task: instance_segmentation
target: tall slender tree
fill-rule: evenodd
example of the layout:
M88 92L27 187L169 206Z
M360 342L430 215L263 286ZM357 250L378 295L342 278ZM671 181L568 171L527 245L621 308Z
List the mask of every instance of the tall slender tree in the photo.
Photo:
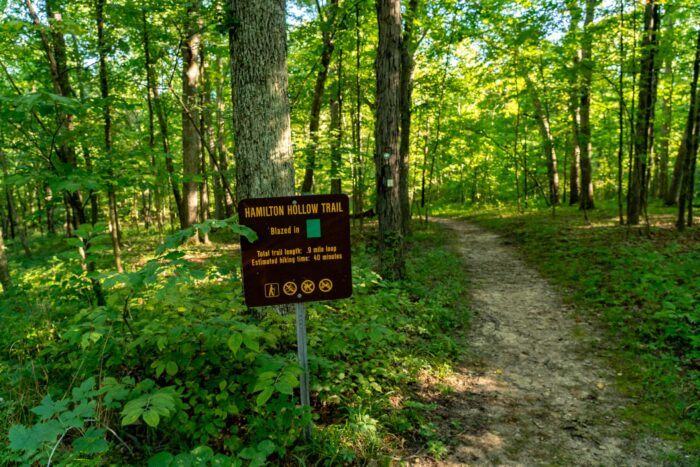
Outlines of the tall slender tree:
M641 214L646 208L648 185L648 170L649 158L653 147L654 125L654 112L657 92L658 76L658 69L656 57L658 52L658 32L660 18L659 7L655 0L645 0L644 27L644 33L642 41L641 64L637 112L634 133L634 156L628 193L627 220L628 224L633 225L639 224Z
M325 11L320 6L317 1L317 9L322 35L322 47L320 61L320 68L317 74L311 106L309 126L310 145L307 150L305 171L301 189L301 193L309 193L313 190L314 172L316 165L316 154L319 142L319 132L321 108L330 64L335 46L336 15L338 10L339 0L331 0Z
M414 57L417 45L415 34L415 18L418 13L419 0L409 0L404 18L404 26L402 38L400 55L401 59L400 90L400 109L401 119L400 123L399 174L399 186L401 206L402 226L402 234L407 235L410 230L411 208L410 210L409 187L410 143L412 104L413 82L415 63Z
M593 24L594 14L598 0L586 0L585 7L585 15L581 45L579 56L581 86L579 90L580 116L578 133L580 152L580 195L579 206L584 210L594 208L591 158L592 154L590 114L591 107L593 66L592 55L592 33L591 28Z
M692 202L694 191L694 174L700 135L700 97L697 86L700 72L700 31L698 31L697 43L693 68L693 77L690 90L690 105L684 133L678 153L678 157L682 168L680 174L678 206L678 215L676 225L679 230L683 230L686 224L685 214L687 202L688 215L687 222L688 226L692 226Z
M188 3L186 14L186 35L182 45L183 70L182 75L182 98L183 102L182 115L183 184L183 197L180 209L180 222L182 229L197 223L199 200L199 186L198 177L200 173L201 161L201 141L198 126L200 122L199 100L200 96L201 74L200 57L202 44L200 9L200 0L193 0Z
M105 27L104 12L105 0L97 0L95 4L96 10L96 19L98 38L99 70L101 96L104 102L103 109L105 148L109 165L108 170L108 191L109 228L116 268L119 273L123 272L119 234L118 214L114 180L114 173L112 165L113 161L113 144L112 129L111 106L109 102L110 97L107 60L107 50L105 38Z

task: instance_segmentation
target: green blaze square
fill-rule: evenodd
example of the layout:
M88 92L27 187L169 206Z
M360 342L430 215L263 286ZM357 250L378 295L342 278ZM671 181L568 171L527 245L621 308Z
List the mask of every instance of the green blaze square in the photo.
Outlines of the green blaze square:
M306 226L307 238L321 238L321 226L320 219L306 219Z

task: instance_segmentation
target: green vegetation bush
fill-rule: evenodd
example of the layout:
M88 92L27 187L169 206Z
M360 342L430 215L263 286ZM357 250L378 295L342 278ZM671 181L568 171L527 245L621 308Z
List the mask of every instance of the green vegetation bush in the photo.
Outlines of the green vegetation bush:
M372 271L374 252L373 244L356 241L353 262L354 297L345 301L308 303L308 331L313 412L304 412L298 405L298 368L293 315L281 315L271 310L253 314L243 306L238 257L229 248L223 256L206 247L178 246L195 232L185 230L170 238L149 258L138 258L139 267L122 274L86 273L76 251L64 250L47 270L35 259L19 266L20 286L14 296L3 295L0 372L0 435L2 463L145 463L152 465L259 465L295 458L331 464L386 459L392 450L407 444L442 445L423 415L428 409L414 392L419 373L448 364L456 354L455 338L468 317L461 301L463 286L458 259L443 245L440 231L424 230L415 235L405 281L386 281ZM100 280L107 296L106 306L93 304L91 278ZM301 428L313 418L315 429L311 443L304 442ZM107 259L94 254L100 271L107 269ZM98 234L86 231L80 241L94 241ZM210 257L202 261L190 260L203 252ZM212 234L231 240L230 234L216 232ZM198 227L225 229L224 224Z

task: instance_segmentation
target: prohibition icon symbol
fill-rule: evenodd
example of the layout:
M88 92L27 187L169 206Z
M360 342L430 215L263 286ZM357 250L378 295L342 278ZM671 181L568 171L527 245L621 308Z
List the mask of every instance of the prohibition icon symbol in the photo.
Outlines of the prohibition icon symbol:
M330 279L326 278L323 278L319 283L319 287L320 291L325 293L330 292L333 287L333 283Z
M315 289L315 285L313 281L309 280L305 280L301 285L301 289L305 294L309 294L313 292Z
M294 282L290 281L286 282L283 286L283 291L286 295L291 296L295 294L297 290L297 286Z

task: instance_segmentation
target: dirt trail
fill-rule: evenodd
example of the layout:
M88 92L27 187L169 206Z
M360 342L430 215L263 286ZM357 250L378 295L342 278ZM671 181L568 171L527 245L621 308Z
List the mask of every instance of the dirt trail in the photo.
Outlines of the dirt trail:
M518 258L514 250L497 235L466 222L442 219L433 219L455 232L455 243L463 257L470 283L471 307L474 315L468 339L468 357L462 368L446 380L432 382L426 385L426 396L436 403L439 429L452 440L448 453L438 462L428 458L415 458L409 463L416 465L540 465L624 466L659 465L678 462L682 457L673 455L674 448L662 440L639 437L628 424L618 417L618 411L628 403L613 387L614 374L596 354L596 333L587 323L579 321L572 309L564 304L559 293L534 270Z

